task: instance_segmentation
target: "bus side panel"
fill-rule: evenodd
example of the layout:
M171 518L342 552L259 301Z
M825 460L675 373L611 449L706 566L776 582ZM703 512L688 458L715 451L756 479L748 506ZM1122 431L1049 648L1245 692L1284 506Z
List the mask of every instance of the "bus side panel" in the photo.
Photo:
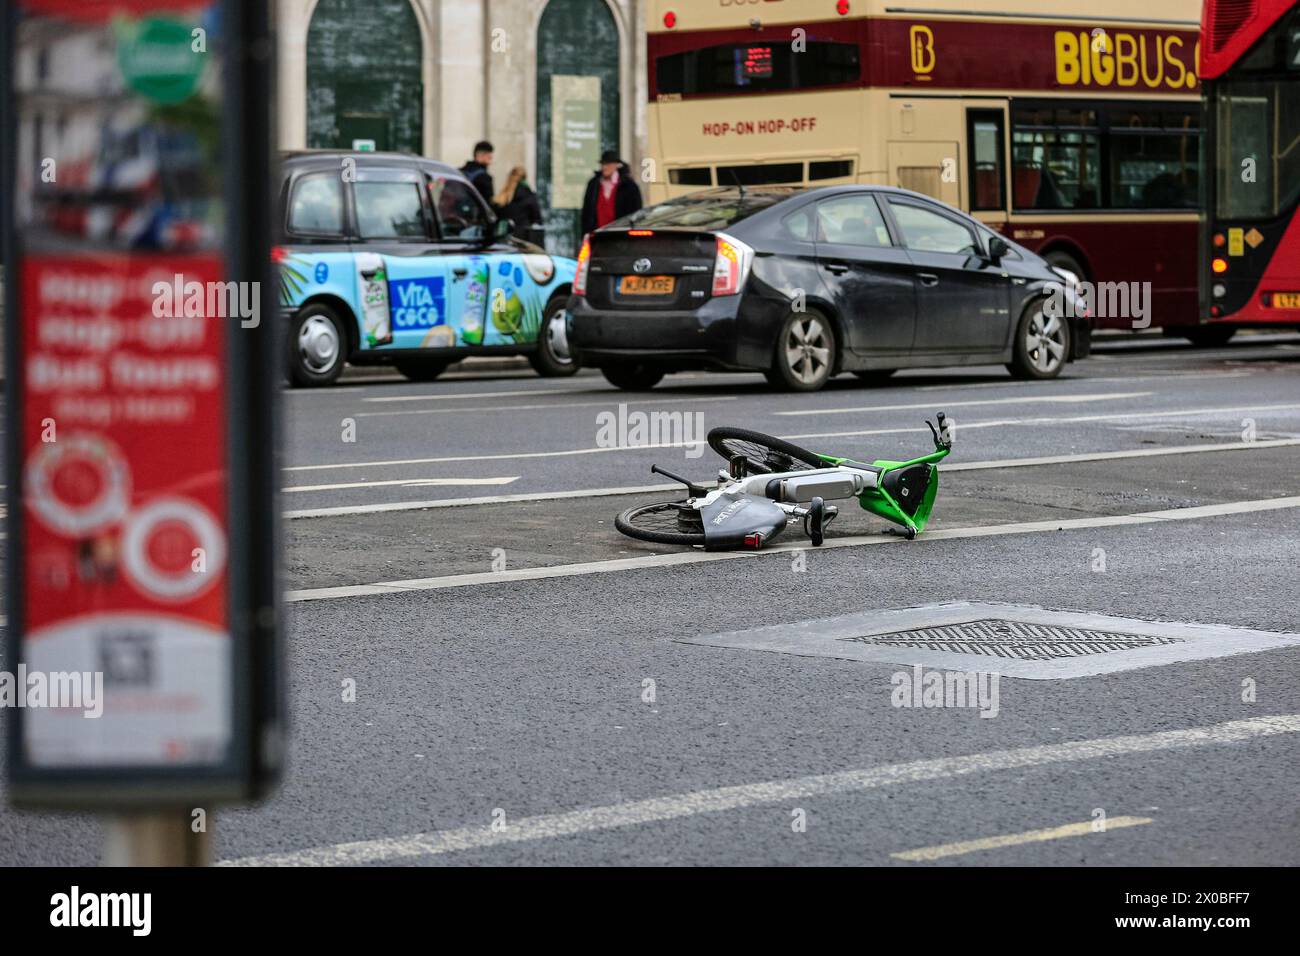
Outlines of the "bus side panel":
M1191 253L1199 239L1197 219L1185 216L1124 222L1110 220L1091 222L1084 216L1063 223L1021 216L1014 219L1007 232L1013 240L1042 255L1058 249L1080 261L1086 275L1079 277L1095 283L1099 306L1095 327L1135 331L1151 327L1168 328L1196 324L1198 313L1198 289L1195 257ZM1124 284L1122 292L1111 284ZM1115 306L1125 300L1128 308Z

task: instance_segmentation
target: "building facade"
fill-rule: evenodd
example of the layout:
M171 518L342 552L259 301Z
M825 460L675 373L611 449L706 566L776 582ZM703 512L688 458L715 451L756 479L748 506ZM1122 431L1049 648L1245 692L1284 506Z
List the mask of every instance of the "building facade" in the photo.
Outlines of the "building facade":
M487 138L497 147L492 172L499 189L512 166L523 165L544 209L548 249L571 254L576 239L579 184L589 178L602 149L613 148L636 170L644 153L646 86L644 0L277 0L278 66L278 137L281 148L364 148L406 150L460 165L469 159L474 142Z

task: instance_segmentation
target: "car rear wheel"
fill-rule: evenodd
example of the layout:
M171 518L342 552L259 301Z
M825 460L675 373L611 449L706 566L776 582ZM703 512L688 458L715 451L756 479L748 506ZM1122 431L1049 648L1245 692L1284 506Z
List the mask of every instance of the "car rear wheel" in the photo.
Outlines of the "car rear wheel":
M620 364L603 366L601 370L607 381L621 389L637 391L652 389L664 376L664 371L655 367L642 364Z
M1030 304L1025 310L1017 329L1012 362L1006 366L1013 376L1024 379L1048 379L1058 377L1070 353L1070 330L1068 322L1061 316L1048 315L1046 309L1047 299L1040 299Z
M334 310L323 304L311 304L300 310L295 317L289 340L289 375L292 385L302 387L331 385L341 374L346 363L345 345L346 341L342 323Z
M446 360L432 359L405 359L394 362L395 367L403 376L412 381L421 382L426 382L435 380L444 372L450 363Z
M543 377L564 377L573 375L579 370L580 363L568 342L567 333L568 316L565 297L557 296L549 301L543 314L542 326L539 332L536 351L529 354L528 359L535 371Z
M782 325L774 350L773 365L767 373L768 381L777 386L798 391L815 391L823 387L830 378L835 365L836 355L835 335L829 319L818 312L810 310L790 314Z

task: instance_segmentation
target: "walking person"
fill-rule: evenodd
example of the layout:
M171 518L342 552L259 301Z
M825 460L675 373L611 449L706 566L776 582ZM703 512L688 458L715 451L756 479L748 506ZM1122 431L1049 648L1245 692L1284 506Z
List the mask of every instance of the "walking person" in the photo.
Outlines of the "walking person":
M587 187L580 217L581 229L584 236L598 228L640 209L643 205L641 193L627 166L614 150L607 150L600 156L600 169L594 174Z
M484 140L477 143L474 148L473 159L467 162L460 170L488 203L491 207L493 203L495 190L493 180L489 171L489 167L493 160L494 148L491 142Z
M500 214L513 222L512 234L518 238L542 245L542 214L537 196L528 183L524 166L515 166L510 172L503 189L495 195L493 201Z

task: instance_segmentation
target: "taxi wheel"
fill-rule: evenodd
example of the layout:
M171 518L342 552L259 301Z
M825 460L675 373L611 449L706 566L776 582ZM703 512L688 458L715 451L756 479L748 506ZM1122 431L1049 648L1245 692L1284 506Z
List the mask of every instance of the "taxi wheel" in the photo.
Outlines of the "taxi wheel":
M346 338L341 321L332 308L322 304L312 304L301 309L295 317L289 336L289 376L292 384L301 387L330 385L339 378L346 363Z
M446 360L428 359L396 360L394 364L398 372L408 379L417 382L426 382L435 380L444 372L450 363Z
M538 335L536 350L528 355L529 362L537 373L544 377L565 377L576 374L581 364L568 341L568 315L566 307L566 297L556 296L547 303Z

